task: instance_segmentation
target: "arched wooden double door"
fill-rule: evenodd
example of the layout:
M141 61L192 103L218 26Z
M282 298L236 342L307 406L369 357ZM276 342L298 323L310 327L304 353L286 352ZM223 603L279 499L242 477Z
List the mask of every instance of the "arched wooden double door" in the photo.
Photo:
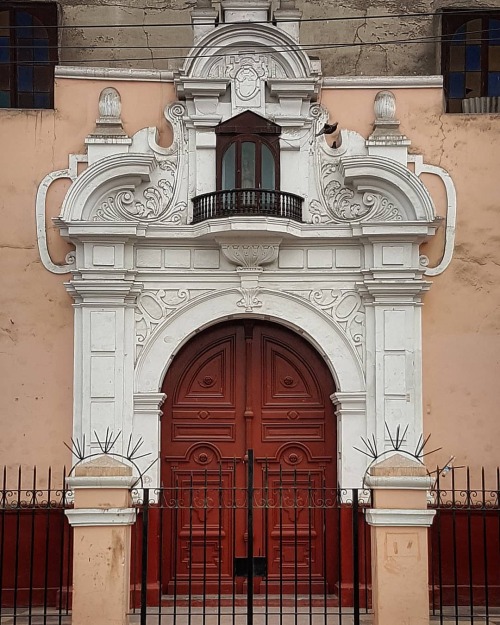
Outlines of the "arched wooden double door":
M235 560L247 554L247 449L254 449L255 465L254 554L266 560L268 584L305 580L322 586L328 576L328 587L332 586L329 561L333 555L324 532L325 512L320 503L334 489L336 481L336 430L330 394L335 391L333 380L323 360L311 345L294 332L275 324L254 320L229 322L215 326L197 335L179 352L166 375L163 390L167 395L162 420L162 482L175 508L166 517L164 587L170 593L174 576L178 589L190 587L199 591L200 584L224 590L233 583Z

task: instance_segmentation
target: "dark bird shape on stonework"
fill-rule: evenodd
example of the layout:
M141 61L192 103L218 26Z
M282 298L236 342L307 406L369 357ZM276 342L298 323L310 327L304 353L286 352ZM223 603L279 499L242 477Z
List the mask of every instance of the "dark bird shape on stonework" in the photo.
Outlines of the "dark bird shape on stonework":
M318 136L325 134L327 135L332 134L337 130L338 126L338 122L336 122L332 124L325 124L323 128L315 135Z

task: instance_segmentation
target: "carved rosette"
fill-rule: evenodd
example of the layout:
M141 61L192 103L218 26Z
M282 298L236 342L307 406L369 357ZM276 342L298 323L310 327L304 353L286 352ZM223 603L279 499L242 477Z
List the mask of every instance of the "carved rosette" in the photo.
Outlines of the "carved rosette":
M156 157L158 164L151 177L153 183L145 187L140 187L134 191L122 189L104 199L98 207L93 217L93 221L137 221L151 223L157 222L186 223L187 203L183 201L177 202L181 176L180 168L186 147L186 142L182 117L185 111L184 105L176 102L165 110L165 115L172 125L173 131L173 142L170 148L157 153Z

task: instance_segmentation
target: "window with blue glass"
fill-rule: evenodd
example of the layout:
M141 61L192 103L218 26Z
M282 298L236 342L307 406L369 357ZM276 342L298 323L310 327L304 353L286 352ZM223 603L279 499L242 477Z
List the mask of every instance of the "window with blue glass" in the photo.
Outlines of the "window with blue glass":
M451 10L443 12L443 28L442 67L448 112L461 112L465 109L462 101L473 98L500 98L500 11L474 12L467 10Z
M53 108L54 69L57 62L57 8L55 3L0 3L0 108Z

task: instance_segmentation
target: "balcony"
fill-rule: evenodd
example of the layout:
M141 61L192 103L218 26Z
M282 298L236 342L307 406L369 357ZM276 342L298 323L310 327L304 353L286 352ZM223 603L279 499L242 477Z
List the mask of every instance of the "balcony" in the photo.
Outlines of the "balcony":
M198 223L210 219L238 216L270 216L302 222L302 208L303 198L291 193L280 191L245 188L212 192L200 195L193 199L193 223Z

